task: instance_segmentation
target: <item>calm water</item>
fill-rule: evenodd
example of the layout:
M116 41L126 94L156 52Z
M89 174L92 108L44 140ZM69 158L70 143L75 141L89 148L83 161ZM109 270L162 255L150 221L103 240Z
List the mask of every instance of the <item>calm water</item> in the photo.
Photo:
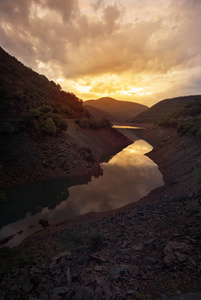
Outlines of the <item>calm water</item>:
M47 181L43 183L38 183L23 187L5 190L6 202L0 202L0 239L11 235L15 236L6 244L13 247L30 234L42 228L40 224L38 223L39 219L47 219L50 224L73 216L95 211L104 211L118 208L127 204L138 200L149 193L153 189L163 185L162 175L159 171L157 165L146 156L144 154L152 150L152 146L143 140L134 140L137 138L132 134L132 130L128 130L127 135L135 141L135 142L113 157L109 162L100 164L104 174L98 178L77 178Z

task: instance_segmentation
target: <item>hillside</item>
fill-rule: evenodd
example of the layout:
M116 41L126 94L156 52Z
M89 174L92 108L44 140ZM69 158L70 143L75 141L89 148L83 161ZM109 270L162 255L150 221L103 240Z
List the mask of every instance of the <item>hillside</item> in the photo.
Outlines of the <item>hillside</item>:
M104 111L118 119L119 121L124 122L129 121L130 119L148 109L148 107L144 105L137 103L125 101L116 100L112 98L108 97L104 97L96 100L89 100L84 102L84 106L87 105L100 109Z
M107 155L111 155L128 145L131 141L112 128L110 123L106 121L98 120L93 119L82 105L82 101L73 94L62 91L60 86L49 80L44 76L39 74L24 66L23 64L0 48L0 142L1 146L0 155L0 186L7 186L18 185L51 178L89 174L97 171L99 167L98 163ZM98 138L98 141L93 141Z
M113 123L118 122L119 120L110 114L103 110L90 105L84 104L85 109L89 112L89 114L93 116L93 118L98 119L106 119Z
M153 123L158 121L164 118L168 115L175 113L181 110L187 105L195 102L201 99L201 96L197 95L193 95L195 96L187 96L168 99L163 100L156 104L147 110L132 118L132 122L141 123Z
M34 132L45 134L53 133L52 134L58 133L67 128L67 123L63 120L75 118L88 117L88 112L82 107L82 101L73 94L62 91L60 86L52 81L50 81L44 76L39 74L24 66L23 64L0 48L0 120L0 133L10 134L17 133L24 130ZM48 122L50 123L49 128L52 124L52 132L48 132Z

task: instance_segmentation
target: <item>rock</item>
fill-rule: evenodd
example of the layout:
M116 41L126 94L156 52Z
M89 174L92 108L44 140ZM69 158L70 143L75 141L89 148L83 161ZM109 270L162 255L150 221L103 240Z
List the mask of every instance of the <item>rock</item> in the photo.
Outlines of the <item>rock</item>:
M100 272L103 270L103 267L99 265L96 265L94 269L95 271Z
M177 251L178 251L182 253L188 253L188 252L191 248L188 244L180 242L171 241L170 240L164 249L164 253L166 254L171 253Z
M134 245L132 248L136 251L140 251L144 248L143 244L137 244L139 245Z
M155 238L151 238L143 243L145 246L149 246L153 244L156 240Z
M70 270L71 269L67 268L66 274L68 286L71 286L72 282L72 280Z
M188 258L189 257L185 254L181 254L180 252L176 251L175 254L179 262L183 262L187 260Z
M185 254L183 253L187 253L191 248L188 244L179 242L171 241L170 240L164 249L165 258L164 256L164 263L168 266L172 265L173 264L178 261L179 262L183 262L187 260L188 256Z
M93 300L94 297L93 296L91 292L92 292L90 288L88 287L81 286L78 290L75 296L75 299L80 300Z
M63 298L61 296L57 295L51 294L49 300L60 300Z
M68 288L64 286L63 287L59 287L53 288L53 294L55 295L64 296L69 292L69 288Z
M103 263L106 262L106 259L102 256L98 254L96 255L95 253L94 255L90 255L90 259L95 261L99 263Z
M170 300L200 300L201 298L201 292L197 292L199 293L189 293L177 296L175 296L169 299Z
M48 220L44 219L39 219L39 222L37 223L41 224L42 227L46 227L50 225L49 224Z
M22 287L23 291L28 292L30 292L31 291L33 287L33 283L29 282L31 281L26 281L23 285Z
M110 289L108 285L105 285L103 288L105 294L105 298L106 300L110 300L112 298L113 294Z
M114 268L110 270L110 274L113 275L123 275L128 271L129 267L128 265L121 265L119 266Z

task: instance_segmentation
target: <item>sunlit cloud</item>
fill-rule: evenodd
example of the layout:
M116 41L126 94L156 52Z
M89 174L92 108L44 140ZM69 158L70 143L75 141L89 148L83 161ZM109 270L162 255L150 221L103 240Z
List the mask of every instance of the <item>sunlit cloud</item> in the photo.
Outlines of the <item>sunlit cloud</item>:
M199 29L201 25L201 2L194 0L190 1L186 0L121 0L117 1L109 0L60 0L56 1L46 0L0 0L0 34L1 46L28 66L40 73L44 74L50 79L60 83L62 88L74 93L84 100L108 96L118 99L145 103L150 106L165 97L199 93L200 89L201 68L200 64L201 58L201 42Z

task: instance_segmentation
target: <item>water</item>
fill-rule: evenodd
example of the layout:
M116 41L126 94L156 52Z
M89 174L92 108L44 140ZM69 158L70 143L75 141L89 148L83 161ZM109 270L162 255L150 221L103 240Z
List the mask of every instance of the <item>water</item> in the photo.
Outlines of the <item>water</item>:
M123 206L129 203L137 201L147 194L156 187L163 185L162 175L159 171L157 165L144 154L152 150L152 146L143 140L136 140L136 136L129 130L122 129L130 138L132 137L135 142L113 157L109 162L100 164L104 174L98 178L92 177L53 180L17 188L9 189L5 190L6 202L0 202L0 239L9 236L14 236L6 243L11 247L19 243L26 237L32 233L42 228L40 224L38 223L40 219L47 219L50 224L67 219L69 217L95 211L97 212L115 209Z

